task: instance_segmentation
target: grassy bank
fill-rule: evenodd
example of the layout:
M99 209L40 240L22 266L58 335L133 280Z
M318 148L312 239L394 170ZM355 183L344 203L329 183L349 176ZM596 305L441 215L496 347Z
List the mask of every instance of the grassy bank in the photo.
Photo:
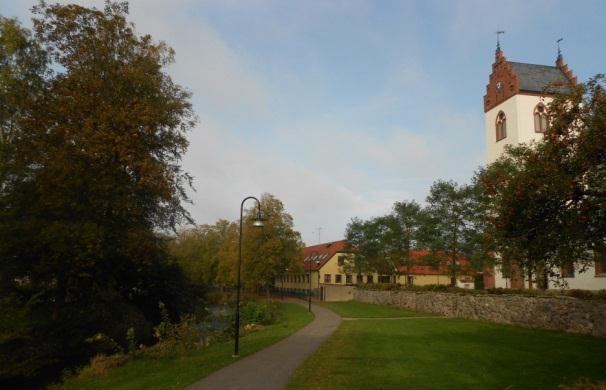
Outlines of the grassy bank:
M98 377L84 379L73 379L57 387L59 389L178 389L196 381L233 362L233 341L228 341L215 344L205 348L195 350L178 357L161 359L143 358L136 359L119 368L114 369L105 375ZM244 357L264 348L292 334L306 325L314 318L303 306L287 303L278 303L279 321L275 324L267 326L240 339L240 356Z
M297 370L289 385L288 389L366 389L370 388L393 389L407 388L424 389L449 388L484 389L488 388L529 389L556 389L561 384L570 384L582 377L606 381L604 366L606 339L555 332L532 330L471 320L437 318L433 319L371 320L344 321L336 333ZM357 313L357 317L367 317L379 309L370 307L365 311L356 302L339 304L340 312Z
M358 318L394 318L401 317L424 316L432 315L409 310L360 302L352 301L348 301L346 302L325 302L321 305L332 310L343 317Z

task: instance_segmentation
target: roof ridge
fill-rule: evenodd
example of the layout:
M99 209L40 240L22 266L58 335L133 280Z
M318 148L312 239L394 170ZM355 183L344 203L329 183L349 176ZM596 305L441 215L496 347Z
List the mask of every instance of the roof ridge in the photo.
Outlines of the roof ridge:
M530 65L535 66L540 66L544 67L560 69L556 66L540 64L530 63L515 61L506 61L507 63L514 64Z

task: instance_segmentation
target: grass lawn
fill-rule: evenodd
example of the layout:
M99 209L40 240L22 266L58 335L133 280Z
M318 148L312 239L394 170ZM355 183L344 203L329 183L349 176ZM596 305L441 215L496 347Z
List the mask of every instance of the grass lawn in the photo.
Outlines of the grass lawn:
M432 314L421 313L408 310L385 306L359 302L353 301L349 301L345 302L325 302L320 304L343 317L358 318L389 318L400 317L423 316L427 316Z
M134 360L121 367L114 369L104 376L85 380L72 380L57 388L60 389L178 389L190 384L231 363L235 360L232 356L233 350L233 340L214 344L206 348L193 351L186 355L175 358L159 359L143 358ZM264 348L292 334L306 325L313 319L313 314L309 313L303 306L289 303L278 303L279 319L278 323L241 338L240 343L240 356L244 357Z
M288 389L400 389L405 388L422 389L451 388L478 389L557 389L558 385L574 383L582 376L596 380L606 380L606 339L548 331L530 330L511 326L460 319L432 318L424 319L344 321L332 337L323 345L298 369L288 385Z

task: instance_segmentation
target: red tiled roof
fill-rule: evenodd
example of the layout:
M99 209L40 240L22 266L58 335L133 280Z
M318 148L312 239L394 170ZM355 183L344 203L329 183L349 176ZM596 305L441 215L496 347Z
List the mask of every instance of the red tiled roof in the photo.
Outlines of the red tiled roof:
M337 253L345 253L346 240L342 240L305 247L303 251L303 270L309 271L311 263L311 271L316 271L323 267L326 262L332 258ZM419 275L446 275L450 274L449 266L443 263L437 267L421 264L414 264L409 267L408 273ZM422 262L423 257L430 255L430 251L426 250L415 250L411 252L411 259L416 262ZM459 260L459 265L464 268L470 265L469 259L464 258ZM406 272L405 266L399 266L399 272L402 273Z
M445 264L441 264L437 267L432 266L423 264L413 264L408 267L408 274L425 275L446 275L450 274L449 265ZM431 252L427 250L416 250L411 252L411 260L416 263L421 263L424 257L430 255ZM469 260L465 258L461 258L459 261L459 265L464 268L469 266L470 264ZM406 266L399 266L399 273L406 273ZM448 261L447 257L443 256L444 260Z
M346 241L343 240L331 242L305 247L303 251L303 269L308 272L311 264L311 270L315 271L319 269L338 252L344 252L345 250Z

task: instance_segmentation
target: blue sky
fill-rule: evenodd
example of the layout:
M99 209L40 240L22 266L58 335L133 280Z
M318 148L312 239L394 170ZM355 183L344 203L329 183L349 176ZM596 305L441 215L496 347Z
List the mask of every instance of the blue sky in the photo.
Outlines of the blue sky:
M322 226L321 241L342 239L348 221L356 216L364 218L388 212L394 200L415 199L422 203L432 182L438 178L467 182L484 159L483 96L494 57L496 30L505 30L501 45L508 60L553 65L556 55L556 39L563 37L562 48L565 60L581 81L597 73L606 73L605 28L606 0L581 1L574 5L569 1L391 1L175 0L135 0L131 3L131 18L140 33L150 33L156 40L164 40L176 50L176 62L167 69L176 81L193 92L193 104L201 122L190 134L191 146L182 164L195 178L194 204L188 208L198 223L213 223L217 218L237 219L241 198L268 192L282 200L306 243L313 244L318 240L316 228ZM0 0L0 14L17 17L29 27L29 9L36 2L28 0ZM103 1L91 0L76 3L101 7Z

